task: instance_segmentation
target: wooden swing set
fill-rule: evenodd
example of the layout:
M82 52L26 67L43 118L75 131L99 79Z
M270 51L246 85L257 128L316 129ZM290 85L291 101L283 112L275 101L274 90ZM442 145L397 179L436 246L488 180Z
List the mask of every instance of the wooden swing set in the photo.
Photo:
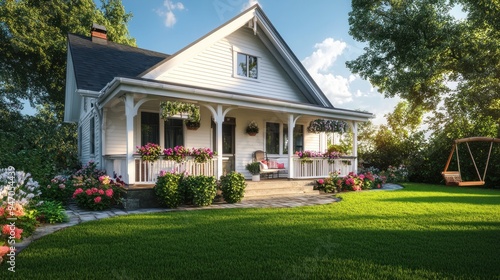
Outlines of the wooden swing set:
M491 155L492 148L494 143L500 143L500 138L476 137L472 137L468 138L459 139L455 140L452 149L445 167L442 173L443 177L447 186L481 186L485 184L484 180L485 178ZM460 162L458 150L458 144L465 143L466 144L478 177L478 181L462 181L461 173L460 168ZM469 145L469 142L491 142L485 167L484 172L482 178L477 166ZM454 152L456 152L458 171L448 171L449 166Z

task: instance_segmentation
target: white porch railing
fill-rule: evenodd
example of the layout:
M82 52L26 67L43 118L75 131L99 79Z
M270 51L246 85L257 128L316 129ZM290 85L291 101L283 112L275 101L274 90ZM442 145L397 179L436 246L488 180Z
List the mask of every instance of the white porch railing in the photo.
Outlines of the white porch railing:
M336 171L340 173L340 176L346 176L351 172L355 172L355 161L356 157L343 157L335 159L333 163L329 163L327 159L321 158L310 158L311 162L302 162L300 158L296 157L295 156L293 165L294 169L293 177L297 179L318 178L323 178L328 177L330 173Z
M199 163L195 162L193 158L188 157L186 161L179 163L169 160L160 159L152 163L142 161L140 157L135 158L136 166L136 183L155 183L157 178L161 171L171 172L184 173L197 176L201 175L210 176L216 176L216 172L217 166L215 159L207 161L206 163Z
M215 159L210 160L205 163L198 163L194 161L194 158L188 157L185 162L179 163L161 158L153 163L142 161L139 155L135 156L135 184L153 184L156 182L157 178L161 171L172 172L186 173L190 175L195 175L216 176L217 172L217 160ZM125 155L118 155L114 156L105 156L105 167L108 172L114 171L117 175L126 175L127 171L127 163Z

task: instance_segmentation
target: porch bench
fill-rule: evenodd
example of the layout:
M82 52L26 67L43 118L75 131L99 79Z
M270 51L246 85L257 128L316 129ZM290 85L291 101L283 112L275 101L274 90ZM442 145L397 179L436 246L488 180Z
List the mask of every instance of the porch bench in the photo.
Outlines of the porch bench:
M287 174L287 170L282 163L274 162L277 166L284 166L281 168L270 168L268 167L268 163L272 162L272 161L268 159L266 153L260 150L259 150L255 152L254 151L253 158L255 162L259 162L261 164L260 173L261 174L265 174L269 179L269 175L271 175L273 179L275 173L279 179L280 171Z
M267 168L269 169L262 169L260 170L260 174L265 174L269 179L269 175L271 175L273 179L274 178L274 174L276 174L278 179L280 176L280 171L284 171L286 174L287 169L283 168L275 168L271 169Z

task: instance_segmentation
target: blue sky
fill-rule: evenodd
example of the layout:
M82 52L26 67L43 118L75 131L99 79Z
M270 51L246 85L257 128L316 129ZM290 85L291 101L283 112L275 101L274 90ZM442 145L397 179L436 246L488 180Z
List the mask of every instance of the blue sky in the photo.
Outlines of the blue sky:
M362 52L363 44L353 40L348 33L348 14L351 8L351 0L316 0L308 2L301 0L259 0L258 2L277 30L335 106L340 108L365 110L376 114L375 124L385 123L383 115L392 111L397 101L396 99L386 99L371 86L368 82L353 74L346 68L345 62L357 58ZM257 1L253 0L150 0L146 1L132 0L122 0L123 4L127 12L131 12L134 16L129 23L129 33L136 39L138 47L172 54L186 46L229 20Z

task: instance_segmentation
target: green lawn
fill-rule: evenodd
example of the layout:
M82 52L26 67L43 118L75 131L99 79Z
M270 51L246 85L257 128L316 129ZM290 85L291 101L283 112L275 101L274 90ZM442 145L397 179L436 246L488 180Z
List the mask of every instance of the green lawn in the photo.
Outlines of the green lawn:
M17 279L445 279L500 279L500 191L494 190L414 184L406 184L404 190L341 193L342 202L329 205L283 209L236 209L189 211L124 216L86 223L60 231L34 242L18 256L15 275ZM6 268L4 264L0 273L0 279L5 279Z

